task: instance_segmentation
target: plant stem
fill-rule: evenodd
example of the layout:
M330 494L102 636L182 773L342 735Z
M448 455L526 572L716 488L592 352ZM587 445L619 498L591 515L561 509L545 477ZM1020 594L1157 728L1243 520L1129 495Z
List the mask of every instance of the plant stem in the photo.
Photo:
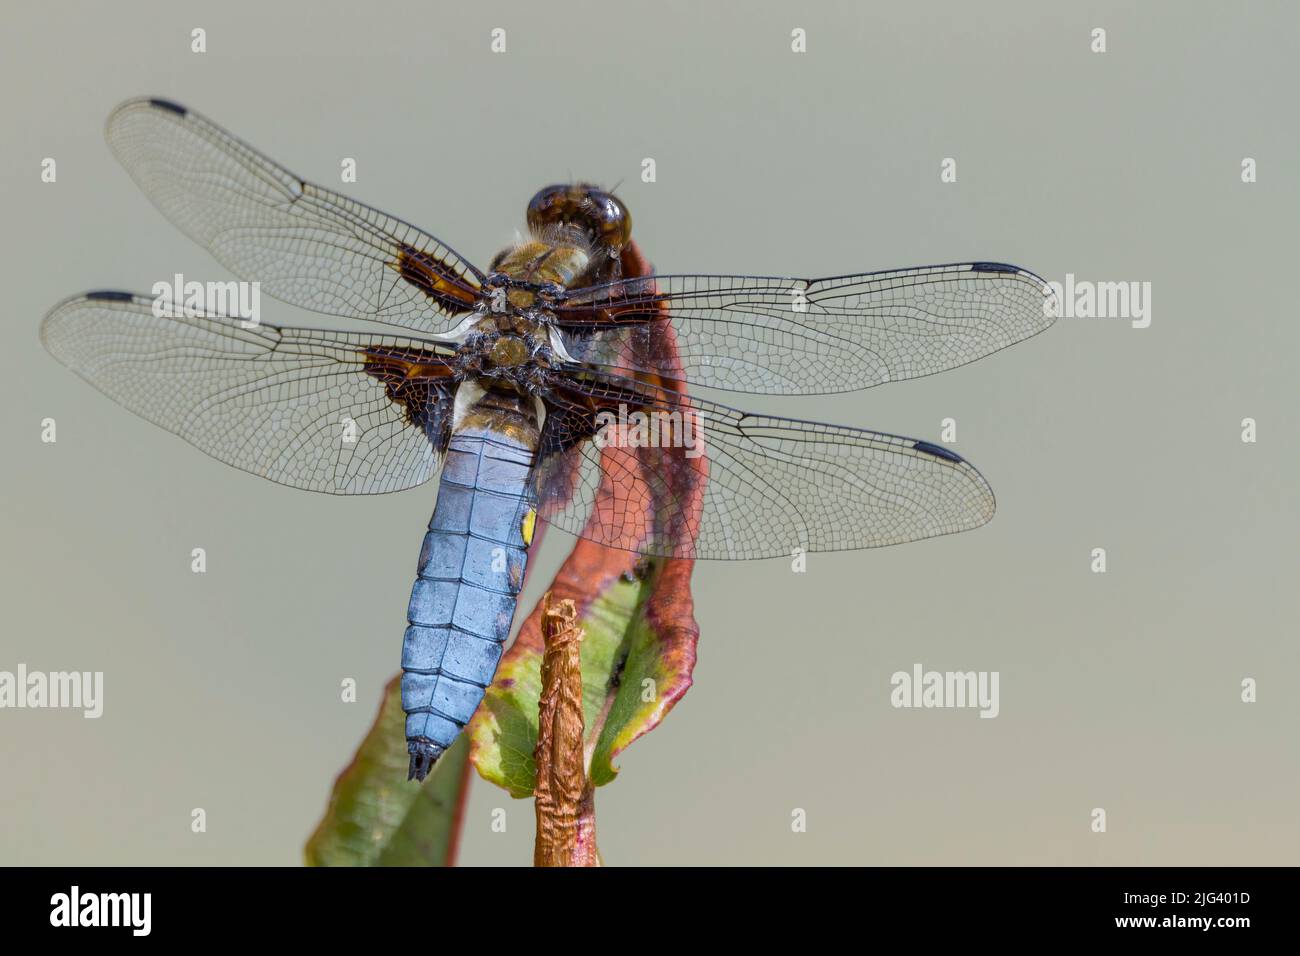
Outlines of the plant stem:
M580 647L584 634L577 624L577 613L574 601L567 599L552 604L549 592L543 599L542 634L545 648L541 668L538 736L535 754L537 777L535 804L537 826L534 866L582 866L599 865L595 842L594 793L585 773L583 740L584 732Z

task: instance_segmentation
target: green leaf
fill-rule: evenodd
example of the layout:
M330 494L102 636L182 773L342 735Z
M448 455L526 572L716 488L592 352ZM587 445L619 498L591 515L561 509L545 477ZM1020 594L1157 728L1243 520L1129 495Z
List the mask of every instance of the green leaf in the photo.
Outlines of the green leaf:
M467 763L469 742L464 734L444 753L423 785L407 780L408 758L400 696L400 674L388 683L376 720L358 749L351 764L337 777L325 814L305 847L305 861L310 866L444 866L453 864L460 824L460 811L469 781Z
M581 655L588 774L595 785L607 784L618 773L612 761L636 739L656 726L690 686L698 636L689 586L692 561L663 559L647 560L582 539L563 566L550 589L553 600L574 599L585 634ZM536 745L542 647L539 605L525 622L466 732L472 737L471 759L481 776L520 798L532 795L537 781L533 753Z

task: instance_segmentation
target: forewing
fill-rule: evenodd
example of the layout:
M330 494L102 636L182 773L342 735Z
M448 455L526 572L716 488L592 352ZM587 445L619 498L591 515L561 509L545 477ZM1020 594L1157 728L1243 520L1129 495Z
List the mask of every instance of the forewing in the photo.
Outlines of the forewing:
M156 316L150 297L103 291L72 298L55 307L42 322L42 341L53 356L124 407L176 434L214 458L282 484L319 492L354 494L391 492L418 485L435 475L450 423L453 395L442 359L430 343L363 334L258 326L245 329L238 319L213 315Z
M263 291L291 304L326 314L383 322L427 333L447 331L478 302L483 274L438 239L394 217L302 179L197 113L162 99L135 99L120 105L108 119L106 134L110 146L136 183L171 222L204 247L241 279L259 282Z
M1049 285L1028 270L1000 263L976 262L932 266L820 279L774 277L679 275L632 279L571 292L556 313L569 354L577 361L615 371L669 375L679 362L682 377L691 384L744 392L796 395L849 391L937 373L972 362L1047 329L1058 311ZM649 327L669 321L676 333L677 355L666 355Z

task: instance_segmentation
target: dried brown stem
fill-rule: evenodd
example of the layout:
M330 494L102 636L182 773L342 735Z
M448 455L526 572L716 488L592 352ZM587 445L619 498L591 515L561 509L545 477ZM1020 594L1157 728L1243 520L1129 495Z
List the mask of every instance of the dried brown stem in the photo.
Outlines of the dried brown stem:
M537 826L534 866L585 866L600 865L595 843L594 794L585 772L583 740L584 732L580 648L584 633L578 626L576 606L569 598L552 604L549 592L543 599L542 635L544 640L539 707L539 727L535 756L537 775L535 804Z

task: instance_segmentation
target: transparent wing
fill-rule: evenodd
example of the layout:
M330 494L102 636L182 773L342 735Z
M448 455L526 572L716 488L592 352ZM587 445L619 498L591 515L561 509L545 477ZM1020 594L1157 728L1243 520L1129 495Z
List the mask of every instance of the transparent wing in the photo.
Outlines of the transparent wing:
M612 376L580 373L555 384L549 397L537 475L540 514L557 527L608 546L652 554L697 559L742 559L792 555L794 549L829 551L886 546L971 529L986 523L996 510L993 492L977 470L954 453L926 442L870 431L748 413Z
M671 375L674 362L690 384L754 393L815 394L849 391L932 374L969 363L1045 330L1057 314L1054 296L1043 279L1020 267L979 261L819 279L769 277L680 275L631 279L569 293L556 313L569 354L577 361L609 369ZM665 353L653 326L667 321L676 332L677 356Z
M64 301L49 312L42 325L42 341L53 356L121 405L181 437L214 458L282 484L320 492L352 494L392 492L417 485L434 476L446 441L453 400L449 379L441 380L442 363L429 343L360 334L259 326L245 330L238 319L212 315L154 316L152 298L119 292L96 292ZM424 374L411 377L406 370L418 363Z
M301 179L197 113L163 99L135 99L120 105L108 119L106 135L112 150L141 189L170 221L204 247L241 279L260 282L264 292L289 303L326 314L384 322L422 332L444 332L477 303L483 274L435 237L368 206Z

